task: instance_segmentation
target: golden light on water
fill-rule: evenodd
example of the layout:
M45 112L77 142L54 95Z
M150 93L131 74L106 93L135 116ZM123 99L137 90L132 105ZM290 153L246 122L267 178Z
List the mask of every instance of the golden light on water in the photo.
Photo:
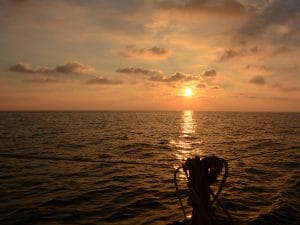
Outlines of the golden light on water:
M193 156L198 149L193 148L195 147L192 145L198 142L194 139L193 135L196 131L196 123L194 117L193 119L194 113L194 112L190 110L186 110L182 112L181 121L181 131L177 139L178 140L171 140L171 142L170 143L175 146L177 150L175 154L177 159L181 162L183 162L188 158Z
M198 154L199 149L194 147L196 146L194 145L200 143L195 139L196 127L196 121L194 118L194 112L190 110L186 110L182 112L180 123L181 123L181 129L180 133L176 139L171 140L170 144L174 146L175 148L175 157L177 158L178 162L182 163L187 159L194 156L196 154ZM181 169L178 174L178 179L185 182L186 178L184 173ZM180 165L174 165L174 168L176 168Z
M195 133L195 129L196 125L194 120L193 117L193 111L189 110L185 110L183 113L182 118L183 123L182 124L182 136L184 137L188 137L193 133Z

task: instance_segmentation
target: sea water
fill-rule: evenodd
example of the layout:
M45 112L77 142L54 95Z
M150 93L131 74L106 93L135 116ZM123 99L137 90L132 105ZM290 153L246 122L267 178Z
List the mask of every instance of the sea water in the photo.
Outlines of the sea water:
M173 182L173 170L190 157L215 155L229 160L229 175L220 199L231 214L236 224L300 224L300 113L270 113L202 112L185 111L181 112L0 112L0 154L13 157L0 157L0 224L109 224L127 225L138 224L162 224L183 219ZM181 171L178 175L180 190L188 215L191 211L185 197L188 195L185 176ZM145 164L105 163L102 161L120 161L144 163ZM70 161L65 161L60 159L75 159ZM158 165L145 165L153 163Z

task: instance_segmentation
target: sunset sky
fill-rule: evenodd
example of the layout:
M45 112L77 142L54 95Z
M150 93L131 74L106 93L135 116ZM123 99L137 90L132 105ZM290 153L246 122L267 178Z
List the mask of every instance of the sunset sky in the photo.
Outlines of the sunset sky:
M300 0L105 0L0 0L0 110L168 110L251 111L300 111Z

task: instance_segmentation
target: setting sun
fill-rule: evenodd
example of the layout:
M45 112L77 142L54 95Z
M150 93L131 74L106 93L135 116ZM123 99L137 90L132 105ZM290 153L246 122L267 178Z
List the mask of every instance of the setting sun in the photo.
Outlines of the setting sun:
M189 97L193 96L193 92L191 88L190 87L186 87L184 90L184 95L185 97Z

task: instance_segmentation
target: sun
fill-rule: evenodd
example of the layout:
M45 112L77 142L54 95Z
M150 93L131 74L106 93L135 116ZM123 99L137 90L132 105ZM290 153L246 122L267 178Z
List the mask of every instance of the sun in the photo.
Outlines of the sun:
M185 87L184 91L184 95L185 97L189 97L193 96L193 90L189 87Z

